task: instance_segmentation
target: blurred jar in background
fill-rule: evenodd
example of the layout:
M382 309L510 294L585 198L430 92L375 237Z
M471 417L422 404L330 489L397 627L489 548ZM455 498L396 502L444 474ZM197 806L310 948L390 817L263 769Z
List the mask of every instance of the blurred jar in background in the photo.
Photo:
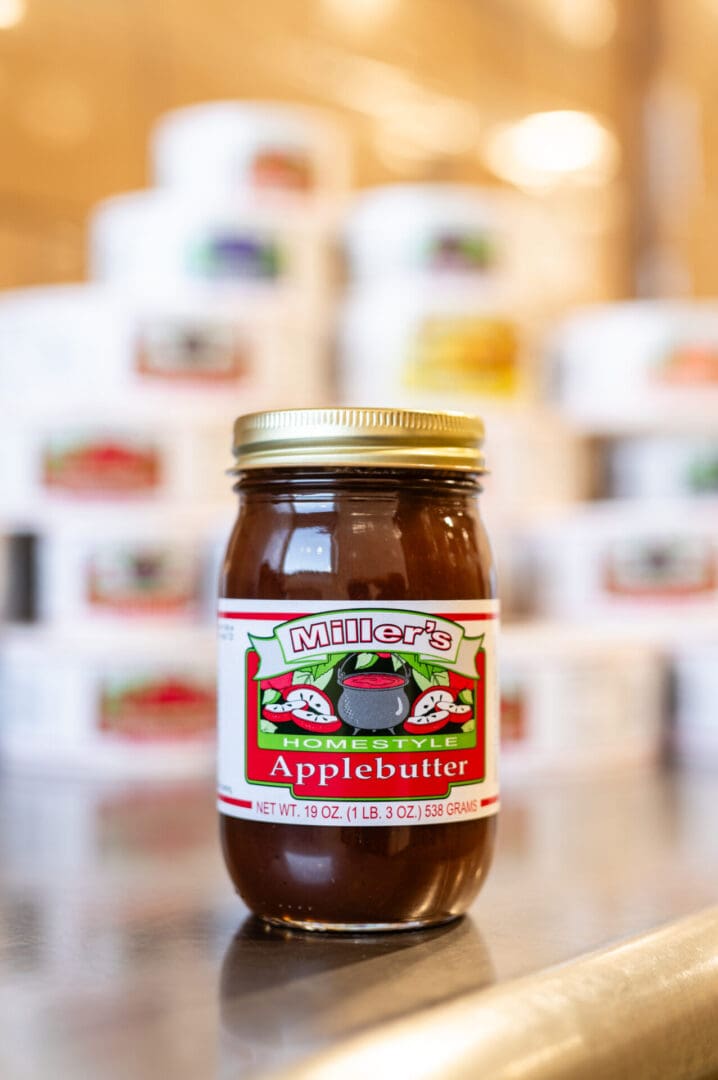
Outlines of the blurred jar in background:
M623 434L647 432L693 435L702 428L709 434L715 431L715 420L718 415L718 305L705 301L620 302L581 310L563 320L552 339L553 389L556 401L567 415L595 431Z
M49 772L76 772L90 775L146 777L196 775L210 771L214 756L215 700L215 666L213 642L202 630L178 630L162 633L146 629L76 630L53 635L49 630L17 629L5 635L2 646L0 754L9 765Z
M331 200L343 197L350 184L350 154L345 132L325 111L293 104L250 101L219 101L200 104L172 111L157 121L151 136L152 173L157 186L191 192L196 196L219 191L248 195L259 204L263 201L307 204L313 200L331 205Z
M715 618L718 608L718 507L713 504L660 503L625 501L592 504L546 518L530 527L527 545L533 565L535 611L543 615L591 622L597 619L629 619L658 630L685 616Z
M658 651L638 642L614 641L610 634L591 627L579 630L556 623L531 623L504 629L501 646L501 724L502 774L508 783L535 776L587 773L624 767L630 769L655 765L663 748L667 701L663 664Z

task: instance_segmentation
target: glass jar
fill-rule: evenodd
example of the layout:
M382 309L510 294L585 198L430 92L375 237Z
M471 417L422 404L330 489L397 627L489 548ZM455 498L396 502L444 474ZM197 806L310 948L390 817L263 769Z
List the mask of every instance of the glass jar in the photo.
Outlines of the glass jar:
M491 552L477 506L483 463L481 421L460 415L373 409L288 410L240 417L234 429L239 515L228 545L221 581L219 648L219 808L224 858L237 891L252 911L271 922L311 929L350 931L419 927L447 921L464 913L484 880L492 855L498 799L497 765L498 719L495 649L498 609Z

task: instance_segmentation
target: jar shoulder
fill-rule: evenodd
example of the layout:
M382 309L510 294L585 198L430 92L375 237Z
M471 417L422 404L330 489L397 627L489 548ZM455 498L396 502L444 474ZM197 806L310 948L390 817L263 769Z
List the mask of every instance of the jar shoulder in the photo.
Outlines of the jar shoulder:
M397 492L391 497L334 494L320 499L268 499L249 497L241 499L239 515L229 540L221 575L220 595L228 597L280 599L339 599L365 601L492 598L496 593L495 573L490 545L475 498L439 493L418 497L414 494Z

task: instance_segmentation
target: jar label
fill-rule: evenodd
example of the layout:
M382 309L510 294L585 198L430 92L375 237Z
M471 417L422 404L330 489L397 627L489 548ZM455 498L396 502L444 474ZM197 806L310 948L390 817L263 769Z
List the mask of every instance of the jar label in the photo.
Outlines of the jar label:
M485 817L498 811L498 689L495 665L499 601L388 602L384 603L222 600L219 609L219 752L218 809L233 817L297 824L384 826L402 823L427 824Z
M189 547L169 547L125 544L101 546L90 553L85 565L85 601L94 612L135 615L140 614L170 614L190 611L200 600L200 575L195 554Z
M712 540L707 537L674 537L621 540L610 545L607 550L603 579L604 591L615 597L659 599L677 597L693 597L714 593L718 585L718 569Z
M132 494L149 492L160 486L162 475L162 464L159 449L148 442L126 436L105 435L51 438L43 448L41 465L43 485L50 491L92 496L99 494Z
M127 740L144 741L172 741L209 736L213 727L216 702L215 689L205 676L159 671L154 673L140 672L134 677L110 677L102 680L99 688L98 727L103 734Z
M274 238L256 233L229 231L218 231L199 238L189 251L189 269L194 276L204 279L227 281L259 279L264 280L278 279L284 272L283 253Z
M520 377L518 339L514 325L502 316L486 314L467 316L433 316L422 321L410 345L403 371L403 382L409 389L434 390L451 385L453 390L499 397L515 397L520 389Z
M489 270L497 260L493 239L487 232L480 230L441 229L432 236L426 248L423 268L432 271L471 272L483 272Z
M267 147L258 152L253 159L251 167L251 180L258 189L307 192L314 188L314 180L311 162L307 155L298 150Z
M168 320L150 322L142 327L136 344L135 369L139 375L153 378L178 381L183 380L224 383L236 380L247 373L250 365L246 347L233 326L214 322L181 322Z
M696 339L675 343L664 356L660 358L655 370L660 382L681 388L708 387L715 386L718 382L718 352L712 341Z

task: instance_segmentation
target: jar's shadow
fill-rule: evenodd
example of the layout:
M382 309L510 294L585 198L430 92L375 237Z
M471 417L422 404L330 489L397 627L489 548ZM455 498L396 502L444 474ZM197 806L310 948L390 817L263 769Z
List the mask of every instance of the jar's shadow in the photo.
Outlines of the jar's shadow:
M283 1064L364 1028L413 1013L454 996L489 985L495 980L490 954L478 928L470 918L430 930L378 935L320 935L273 928L252 917L244 922L225 953L220 982L220 995L222 1075L235 1075L239 1066L261 1070Z

